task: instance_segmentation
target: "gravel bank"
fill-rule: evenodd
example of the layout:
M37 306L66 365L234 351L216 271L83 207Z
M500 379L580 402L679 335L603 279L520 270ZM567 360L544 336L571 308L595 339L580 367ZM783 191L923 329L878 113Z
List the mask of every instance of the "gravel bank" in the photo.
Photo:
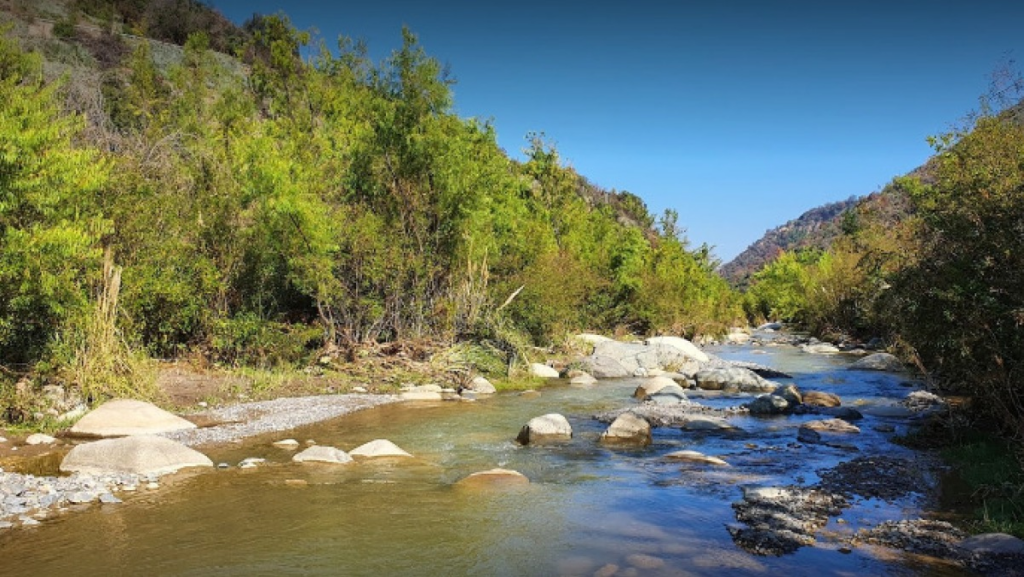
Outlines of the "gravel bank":
M17 525L28 526L39 524L39 519L47 517L52 509L61 510L73 505L98 502L113 505L122 501L113 493L123 491L134 491L141 486L145 488L155 488L156 477L141 477L137 475L113 473L102 475L74 474L68 477L36 476L0 471L0 529L7 528Z
M198 416L217 424L212 426L164 434L164 436L189 446L233 442L244 438L272 432L282 431L334 418L357 411L400 401L399 397L395 395L345 394L282 398L266 401L251 402L203 411L186 416Z

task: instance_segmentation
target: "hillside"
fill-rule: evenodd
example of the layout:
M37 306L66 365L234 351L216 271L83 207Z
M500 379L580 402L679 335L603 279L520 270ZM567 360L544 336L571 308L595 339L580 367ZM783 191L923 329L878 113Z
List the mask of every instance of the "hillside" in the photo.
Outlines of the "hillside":
M733 285L742 288L748 284L750 276L778 257L781 252L807 248L815 248L826 249L837 236L841 235L843 214L860 203L861 199L853 197L847 200L827 204L810 209L798 217L782 225L767 231L764 236L751 245L731 261L721 266L718 272Z

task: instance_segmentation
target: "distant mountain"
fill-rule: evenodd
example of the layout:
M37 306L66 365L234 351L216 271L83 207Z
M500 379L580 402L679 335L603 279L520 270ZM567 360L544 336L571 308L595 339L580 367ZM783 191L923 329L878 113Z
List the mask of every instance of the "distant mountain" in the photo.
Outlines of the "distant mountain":
M805 248L828 248L833 240L841 234L842 215L862 201L860 197L852 197L844 201L834 202L810 209L797 218L766 232L763 237L751 245L731 261L719 267L719 273L733 285L741 288L747 286L751 275L779 256L782 252Z

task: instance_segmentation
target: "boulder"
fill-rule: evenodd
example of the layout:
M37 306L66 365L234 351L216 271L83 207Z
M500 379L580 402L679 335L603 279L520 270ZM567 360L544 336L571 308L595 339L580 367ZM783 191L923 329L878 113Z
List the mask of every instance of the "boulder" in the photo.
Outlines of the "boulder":
M335 464L345 464L354 461L350 455L339 449L327 446L312 446L293 456L292 460L296 462L313 462Z
M790 409L790 404L784 397L773 394L765 394L758 397L746 405L751 414L756 415L774 415L783 414Z
M551 413L531 419L520 431L516 440L523 445L539 442L570 439L572 435L571 425L563 415L556 413Z
M678 350L687 357L701 363L706 363L710 360L708 356L695 345L685 338L672 336L658 336L647 339L646 343L649 345L666 345Z
M569 384L575 386L587 386L595 384L597 381L597 379L591 375L585 372L580 371L579 374L574 375L570 379Z
M826 444L860 433L860 429L844 420L836 418L831 419L810 421L801 425L798 432L798 440L807 443L821 443Z
M901 372L904 368L902 362L896 357L888 353L875 353L860 359L849 366L849 369L856 370L866 370L892 372Z
M668 344L662 340L677 337L656 337L648 341L652 344L638 343L624 343L613 341L598 344L595 348L593 356L608 357L615 360L626 369L626 376L655 369L668 370L677 370L688 375L696 372L705 361L698 360L678 346L672 344ZM598 374L586 367L585 363L584 369L601 378ZM706 357L703 353L694 347L695 351Z
M582 360L582 367L597 379L616 378L622 378L630 376L631 372L624 367L617 359L608 356L598 355L593 355Z
M757 327L757 330L764 331L777 331L782 329L783 325L777 322L769 322L761 325Z
M959 547L971 553L978 554L990 554L1003 555L1024 556L1024 541L1011 535L1003 533L987 533L972 536L960 542Z
M642 400L664 389L674 390L677 389L682 392L683 388L670 378L660 376L658 377L651 377L644 380L637 388L634 392L633 397Z
M801 404L802 404L802 395L798 388L795 385L789 384L776 389L772 394L784 398L792 408Z
M296 449L300 444L297 440L289 438L273 442L272 445L276 447L285 449L292 450Z
M736 367L747 369L762 377L770 379L773 378L792 378L791 375L770 367L756 363L744 361L738 361L734 360L729 362L729 365Z
M134 435L155 435L170 432L196 428L195 424L146 402L127 399L116 399L107 402L82 417L69 431L69 435L87 437L116 437Z
M36 433L28 436L25 440L25 445L32 445L51 444L55 443L57 439L49 435L41 433Z
M539 363L532 363L530 366L530 372L532 376L544 378L559 378L559 372L553 368L547 365Z
M727 462L719 458L706 455L697 451L687 450L682 450L667 454L663 457L664 459L714 465L719 466L730 466Z
M682 388L678 386L672 388L666 387L651 395L645 398L645 402L661 405L675 405L688 402L688 398Z
M830 408L821 408L816 411L821 414L828 415L835 418L842 419L846 421L851 421L863 419L863 415L858 411L850 407L832 407Z
M383 439L376 439L349 451L349 455L353 457L371 458L394 457L412 457L412 455L399 447L389 440Z
M601 442L638 444L639 445L646 445L650 444L652 437L650 423L645 419L630 412L627 412L620 415L601 436Z
M749 334L742 329L732 328L725 338L725 342L731 344L746 344L751 338L750 334Z
M818 407L837 407L841 406L841 401L840 397L832 393L817 391L808 391L802 395L802 403L806 405Z
M698 387L705 390L737 391L746 392L773 392L778 385L761 377L748 369L736 367L720 367L718 368L709 368L701 370L696 373L695 378Z
M213 467L213 462L204 455L180 443L162 437L151 435L133 435L127 437L108 439L77 445L64 458L60 466L61 471L93 474L114 473L129 473L143 475L162 475L190 467Z
M466 387L466 389L478 394L493 394L497 392L497 390L491 382L482 376L476 376L470 381Z
M699 415L694 415L683 419L680 425L681 429L685 431L715 431L734 430L737 428L731 424L724 418L718 417Z
M457 482L455 486L467 488L498 488L503 487L528 485L531 481L523 474L513 470L498 468L476 472L471 474Z
M805 344L800 348L805 352L811 354L831 354L840 352L839 348L829 343L814 343L812 344Z

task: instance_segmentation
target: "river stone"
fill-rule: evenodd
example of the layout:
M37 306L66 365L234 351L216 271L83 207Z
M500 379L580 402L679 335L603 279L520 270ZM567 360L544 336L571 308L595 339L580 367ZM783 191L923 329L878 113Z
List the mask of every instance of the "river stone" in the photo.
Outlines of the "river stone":
M289 438L273 442L272 445L276 447L291 450L296 449L300 444L297 440Z
M580 371L579 373L571 377L570 382L569 380L570 385L579 386L587 386L595 384L597 381L597 379L591 375L585 372Z
M681 450L666 454L663 458L665 459L690 462L720 466L728 466L728 463L720 458L706 455L697 451L687 450Z
M791 407L794 407L802 404L802 395L799 389L795 385L789 384L780 387L773 392L772 394L782 397L788 402Z
M531 419L521 430L516 440L524 445L534 442L540 442L550 440L566 440L572 437L572 429L570 423L563 415L556 413L551 413Z
M530 366L530 372L532 376L543 378L559 378L559 374L557 370L547 365L539 363L532 363Z
M670 378L662 376L646 378L637 388L634 392L633 397L642 400L666 388L673 390L677 389L682 391L682 387L675 381Z
M756 415L774 415L783 414L790 408L790 404L784 397L773 394L765 394L758 397L746 405L751 414Z
M187 467L213 467L213 462L204 455L180 443L161 437L150 435L134 435L126 437L96 441L75 446L64 458L60 466L60 471L96 474L115 472L157 476L174 472Z
M701 370L696 373L695 378L698 387L705 390L714 390L752 392L773 392L778 385L761 377L749 369L734 367L720 367L718 368L709 368Z
M798 440L807 443L829 443L837 439L860 433L860 429L842 419L834 418L833 419L809 421L801 425L798 432Z
M742 329L732 328L725 338L725 341L730 344L746 344L751 338L750 334L749 334Z
M70 435L89 437L114 437L134 435L153 435L196 428L195 424L146 402L127 399L116 399L107 402L85 415L69 431Z
M847 421L851 421L863 419L863 415L858 411L850 407L833 407L829 408L821 408L817 410L818 413Z
M36 433L29 436L25 439L25 444L30 445L52 444L56 442L57 439L49 435L41 433Z
M687 357L701 363L706 363L710 360L708 356L690 341L682 337L668 336L658 336L649 338L645 341L649 345L665 345L677 349Z
M497 391L493 384L487 379L481 376L475 376L469 383L466 388L476 394L495 394Z
M497 468L490 470L475 472L460 480L455 484L460 487L475 488L516 486L528 485L531 481L523 474L513 470Z
M292 460L296 462L317 462L335 464L345 464L353 461L352 457L348 454L341 450L333 447L325 446L312 446L293 456Z
M353 456L369 458L388 457L412 457L412 455L399 447L389 440L383 439L377 439L359 446L348 453Z
M676 405L688 402L688 398L682 388L678 387L666 387L651 395L646 398L645 402L666 406L671 405Z
M867 370L891 372L899 372L904 369L903 365L897 357L888 353L875 353L858 360L847 368L857 370Z
M645 419L630 412L627 412L620 415L601 436L601 442L620 443L626 443L644 445L650 444L652 438L650 423Z
M973 553L1024 556L1024 541L1011 535L1003 533L989 533L971 536L960 542L959 547Z
M409 401L444 401L444 394L439 391L431 391L411 390L403 392L399 395L402 400Z
M625 368L617 359L611 357L600 355L594 355L589 357L584 358L581 363L582 368L598 379L617 378L622 378L630 376L630 371Z
M805 352L811 354L831 354L840 352L839 348L829 343L815 343L813 344L805 344L800 348Z
M817 391L808 391L802 395L802 403L806 405L820 407L837 407L841 406L841 401L840 397L832 393Z
M862 409L864 413L872 416L886 418L908 418L914 415L913 411L905 407L896 405L892 405L884 406L881 405L877 406L873 406L865 407Z
M684 418L680 426L682 430L689 431L702 431L733 430L737 428L731 424L725 419L721 417L698 415L694 415L689 417Z
M627 371L623 376L627 376L653 369L674 370L688 374L695 372L699 369L701 362L689 356L678 347L656 341L652 344L638 343L623 343L615 341L611 341L598 344L595 348L593 357L609 357L615 360ZM587 368L586 358L583 367L599 378L599 374Z

